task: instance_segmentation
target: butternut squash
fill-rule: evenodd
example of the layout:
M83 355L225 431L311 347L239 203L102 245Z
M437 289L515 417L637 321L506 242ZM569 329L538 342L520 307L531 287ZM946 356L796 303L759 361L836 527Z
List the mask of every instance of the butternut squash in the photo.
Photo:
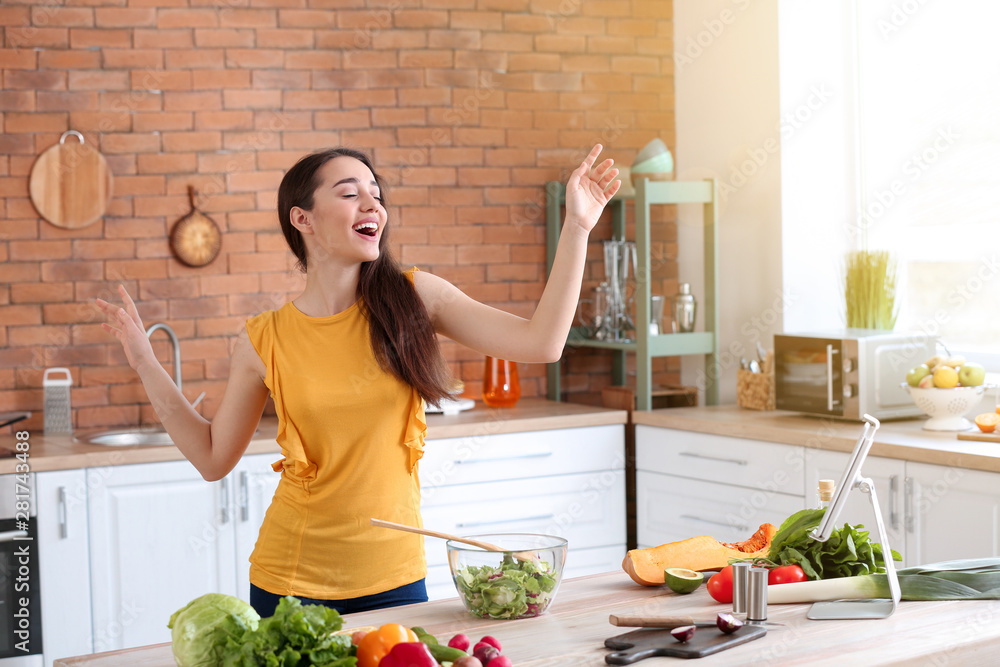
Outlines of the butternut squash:
M771 542L778 529L773 525L766 523L761 525L755 534L745 541L736 543L721 543L709 536L699 536L646 549L635 549L627 552L622 567L636 583L647 586L656 586L664 584L664 569L669 568L684 568L697 571L720 569L728 565L731 559L763 558L767 556Z

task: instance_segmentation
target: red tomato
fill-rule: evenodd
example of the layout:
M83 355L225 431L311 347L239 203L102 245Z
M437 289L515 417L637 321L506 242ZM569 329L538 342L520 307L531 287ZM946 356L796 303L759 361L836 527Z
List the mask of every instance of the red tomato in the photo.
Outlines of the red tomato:
M712 598L721 603L731 603L733 598L733 579L732 566L728 565L714 575L708 580L707 589Z
M808 579L801 566L794 564L781 566L771 569L768 576L768 585L774 585L806 581Z

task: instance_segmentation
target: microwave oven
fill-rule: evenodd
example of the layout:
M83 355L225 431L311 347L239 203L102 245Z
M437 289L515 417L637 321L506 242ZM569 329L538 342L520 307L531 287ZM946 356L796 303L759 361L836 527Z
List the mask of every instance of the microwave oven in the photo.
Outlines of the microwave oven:
M842 419L860 420L866 413L880 419L900 419L923 415L903 386L908 369L926 361L936 353L936 339L925 334L909 334L878 330L848 328L836 331L793 334L775 334L774 341L775 400L777 409Z

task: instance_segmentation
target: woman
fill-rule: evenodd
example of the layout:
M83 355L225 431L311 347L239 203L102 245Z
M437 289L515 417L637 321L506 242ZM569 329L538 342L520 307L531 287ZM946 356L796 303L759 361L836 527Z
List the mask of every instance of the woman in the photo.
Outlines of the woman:
M292 595L348 613L427 600L422 537L369 525L372 517L420 526L417 468L425 437L424 402L436 403L449 394L450 377L434 336L438 333L489 356L525 362L551 362L559 358L577 306L589 233L620 184L610 159L593 168L602 147L598 144L567 180L565 220L551 274L533 316L527 320L477 302L446 281L427 272L400 270L386 248L387 217L382 182L365 154L336 148L304 157L285 174L277 195L281 228L307 279L303 294L280 308L248 319L235 344L226 391L213 421L204 420L189 404L154 355L135 304L120 285L124 308L96 300L110 321L102 326L121 341L130 365L136 370L159 418L177 446L207 480L219 480L234 468L249 444L269 394L273 397L279 423L277 439L284 458L273 467L282 474L251 557L251 603L262 616L271 615L281 596Z

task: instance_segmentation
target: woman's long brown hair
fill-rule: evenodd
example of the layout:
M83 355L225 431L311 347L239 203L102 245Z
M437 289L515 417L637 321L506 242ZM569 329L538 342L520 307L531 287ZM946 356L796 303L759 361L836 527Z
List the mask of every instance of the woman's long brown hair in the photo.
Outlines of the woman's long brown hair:
M387 240L390 227L386 224L379 241L379 255L376 260L362 263L358 288L358 296L369 324L371 344L380 367L414 388L429 403L438 405L441 399L450 396L451 374L442 356L429 314L411 282L401 269L389 249ZM314 207L314 193L320 185L318 172L326 162L337 157L350 157L358 160L371 170L381 193L383 207L387 205L385 183L376 172L369 157L361 152L341 147L318 152L304 157L285 174L278 190L278 213L282 231L291 250L298 260L298 266L304 273L308 268L308 258L302 234L291 224L290 211L294 206L309 211Z

